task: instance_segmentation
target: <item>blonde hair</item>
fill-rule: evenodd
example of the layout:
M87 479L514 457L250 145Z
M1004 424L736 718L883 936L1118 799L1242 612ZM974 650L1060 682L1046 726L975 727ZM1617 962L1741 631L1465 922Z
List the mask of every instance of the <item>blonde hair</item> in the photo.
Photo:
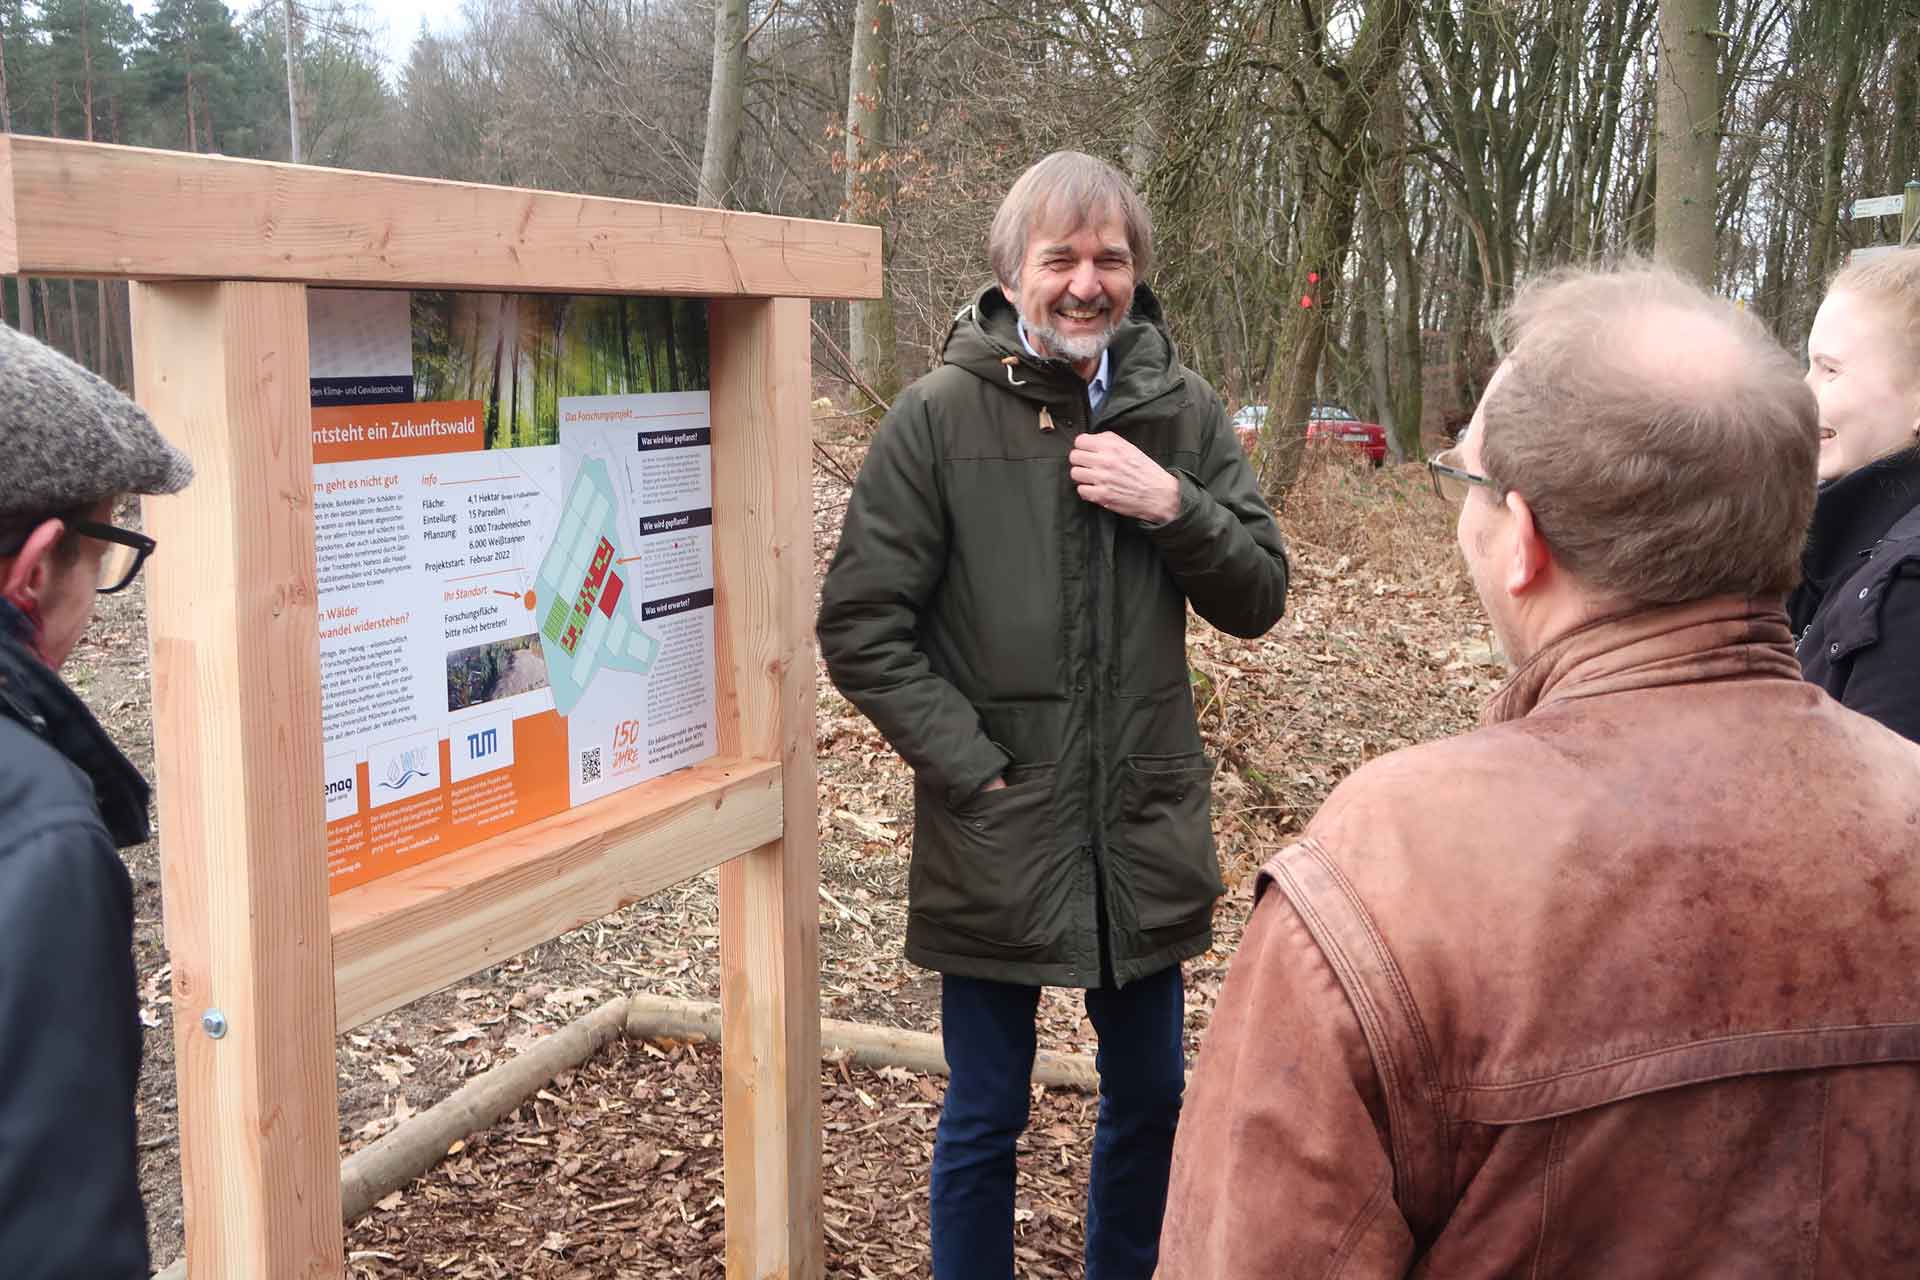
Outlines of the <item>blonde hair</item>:
M1505 370L1484 399L1481 457L1488 478L1526 498L1555 557L1588 587L1623 600L1647 604L1675 603L1722 594L1771 595L1795 586L1817 484L1818 411L1797 362L1751 317L1663 266L1632 260L1599 269L1565 269L1526 283L1501 318Z
M1151 218L1141 198L1124 175L1105 161L1077 151L1057 151L1036 162L1013 183L996 212L989 235L989 262L996 278L1006 290L1016 289L1032 231L1043 224L1051 228L1072 219L1068 234L1105 217L1118 217L1124 225L1136 279L1144 279L1152 266L1153 238Z

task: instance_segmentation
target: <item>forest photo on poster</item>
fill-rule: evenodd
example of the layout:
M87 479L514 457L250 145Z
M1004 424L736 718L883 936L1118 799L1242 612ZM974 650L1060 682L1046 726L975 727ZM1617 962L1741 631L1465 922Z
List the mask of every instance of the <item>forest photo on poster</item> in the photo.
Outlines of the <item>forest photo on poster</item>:
M483 406L486 449L551 445L558 442L558 402L565 397L704 390L708 384L707 316L704 301L677 298L417 291L412 294L413 365L416 401L476 401Z

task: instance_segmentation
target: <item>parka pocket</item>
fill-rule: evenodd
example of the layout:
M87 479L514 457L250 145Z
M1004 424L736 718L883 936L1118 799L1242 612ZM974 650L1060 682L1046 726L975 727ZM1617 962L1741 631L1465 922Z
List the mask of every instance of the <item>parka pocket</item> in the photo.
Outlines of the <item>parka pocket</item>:
M909 877L910 911L929 925L974 942L967 950L990 955L1000 948L1017 953L1045 944L1056 930L1071 889L1052 844L1054 764L1009 766L1004 789L982 790L957 806L946 805L936 790L916 786L916 842Z
M1168 755L1135 755L1126 757L1120 799L1120 820L1109 841L1121 856L1131 890L1136 921L1143 932L1197 922L1203 925L1224 886L1219 874L1209 815L1211 764L1201 751Z

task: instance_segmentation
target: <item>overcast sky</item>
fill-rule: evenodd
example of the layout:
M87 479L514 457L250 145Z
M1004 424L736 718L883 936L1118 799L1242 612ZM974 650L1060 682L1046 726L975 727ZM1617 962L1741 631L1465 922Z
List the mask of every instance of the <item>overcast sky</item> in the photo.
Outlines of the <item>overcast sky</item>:
M384 23L386 38L379 42L390 76L405 62L407 54L423 22L432 30L443 31L459 23L462 0L366 0L365 8L375 25ZM249 0L228 0L229 9L240 15L254 6ZM134 8L143 17L153 9L155 0L133 0Z
M462 0L380 0L367 6L377 20L385 22L389 39L387 45L389 62L396 65L403 62L406 54L423 21L433 30L442 31L458 23Z

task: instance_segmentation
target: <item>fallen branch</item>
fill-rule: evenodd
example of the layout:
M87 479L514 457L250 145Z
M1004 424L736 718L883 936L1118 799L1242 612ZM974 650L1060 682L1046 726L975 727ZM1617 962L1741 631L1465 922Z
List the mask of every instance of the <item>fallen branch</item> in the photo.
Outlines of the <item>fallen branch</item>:
M623 1032L628 1001L618 996L536 1043L532 1048L466 1082L450 1096L342 1161L342 1220L352 1222L372 1208L376 1201L433 1166L454 1143L491 1126L564 1071L580 1065Z
M939 1037L930 1033L877 1027L834 1019L821 1019L821 1043L823 1055L876 1067L895 1067L942 1077L949 1073ZM641 994L629 999L625 1033L630 1038L722 1039L719 1005ZM1098 1078L1092 1058L1044 1050L1037 1053L1031 1080L1045 1086L1097 1091Z

